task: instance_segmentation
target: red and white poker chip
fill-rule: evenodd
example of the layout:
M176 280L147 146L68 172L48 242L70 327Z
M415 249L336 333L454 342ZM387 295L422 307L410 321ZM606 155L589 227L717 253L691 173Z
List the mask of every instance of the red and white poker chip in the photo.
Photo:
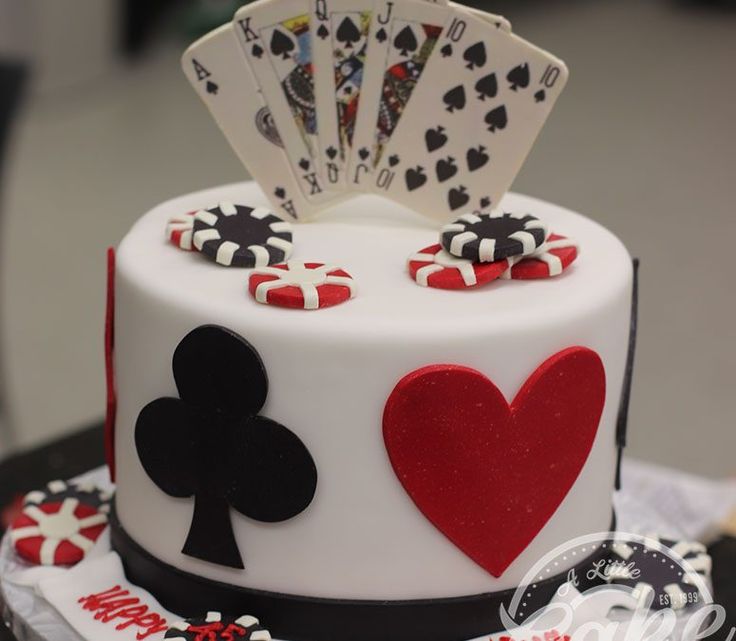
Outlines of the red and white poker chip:
M194 211L171 218L166 226L166 237L174 246L187 251L197 251L193 244L193 236L194 216L197 212Z
M515 257L508 260L513 265L501 276L506 279L523 280L540 279L554 277L563 273L576 259L578 255L578 244L563 236L552 234L546 242L532 254L525 257Z
M310 310L325 308L345 302L356 295L356 287L352 276L341 268L313 262L307 263L289 260L289 263L254 269L249 278L249 291L259 303L291 308Z
M489 263L473 262L467 259L459 258L452 255L437 244L426 248L411 256L408 261L409 271L412 277L420 286L444 289L467 289L488 283L500 277L509 268L509 261L505 259Z
M45 566L74 565L84 558L107 526L108 518L104 512L93 506L70 497L58 502L48 502L37 505L26 505L12 524L10 530L10 538L19 556L32 563Z

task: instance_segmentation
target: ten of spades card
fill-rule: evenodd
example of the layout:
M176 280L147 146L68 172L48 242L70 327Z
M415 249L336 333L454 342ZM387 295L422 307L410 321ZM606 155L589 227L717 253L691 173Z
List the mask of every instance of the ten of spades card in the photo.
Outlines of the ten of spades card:
M407 206L442 221L468 211L489 209L495 206L512 183L567 80L568 72L561 60L470 12L454 9L422 77L373 175L373 190Z
M365 70L366 53L373 6L373 0L311 0L313 52L320 147L323 173L330 184L338 183L345 189L345 171L354 133L358 108L361 103L361 91Z
M291 171L281 138L255 80L243 57L235 35L229 25L224 25L194 43L183 55L182 64L185 74L211 113L242 162L267 195L276 211L297 219L304 218L314 212L314 207L305 199L295 178Z
M319 172L318 149L318 135L311 45L309 0L259 0L240 9L233 20L233 26L247 61L270 109L295 174L299 176L304 195L309 201L320 202L333 198L334 194L329 193Z

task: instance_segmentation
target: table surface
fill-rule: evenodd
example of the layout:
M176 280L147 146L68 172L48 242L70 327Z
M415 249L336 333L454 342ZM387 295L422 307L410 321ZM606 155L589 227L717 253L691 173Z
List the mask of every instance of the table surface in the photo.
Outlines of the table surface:
M104 464L103 424L95 424L60 440L49 443L39 448L25 452L0 463L0 510L27 492L36 489L57 478L66 479L79 475ZM728 622L710 639L714 641L730 641L729 632L736 623L736 538L723 537L708 548L713 560L713 582L716 601L726 607ZM4 627L0 625L0 641L15 641L15 637Z

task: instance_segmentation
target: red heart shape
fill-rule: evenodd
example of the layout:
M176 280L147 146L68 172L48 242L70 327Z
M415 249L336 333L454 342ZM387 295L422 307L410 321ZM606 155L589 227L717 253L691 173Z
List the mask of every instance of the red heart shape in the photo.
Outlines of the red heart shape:
M537 535L561 503L576 480L593 446L605 400L605 372L600 358L593 350L574 346L549 358L530 376L510 406L493 382L477 370L455 365L433 365L416 370L399 381L386 403L383 420L384 441L393 467L404 488L426 518L471 559L498 578Z

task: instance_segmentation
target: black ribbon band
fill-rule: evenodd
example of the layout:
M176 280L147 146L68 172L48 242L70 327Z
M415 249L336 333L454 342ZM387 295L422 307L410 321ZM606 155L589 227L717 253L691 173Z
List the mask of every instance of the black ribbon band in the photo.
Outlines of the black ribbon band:
M499 612L501 605L508 607L517 589L463 597L396 601L327 599L283 594L239 587L207 579L184 572L155 558L134 541L123 529L113 509L110 520L112 546L121 555L128 580L152 593L165 608L185 618L199 616L208 611L214 610L236 615L249 614L258 617L276 638L298 641L464 641L503 630ZM531 613L546 605L568 577L569 570L536 584L533 595L525 610ZM581 592L595 584L586 577L586 570L602 555L600 551L575 566Z

